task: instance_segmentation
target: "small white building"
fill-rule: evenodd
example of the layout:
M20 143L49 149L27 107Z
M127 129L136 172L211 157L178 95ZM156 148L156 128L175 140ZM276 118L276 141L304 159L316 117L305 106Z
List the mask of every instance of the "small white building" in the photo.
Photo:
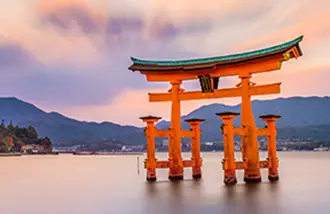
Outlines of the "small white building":
M128 147L124 145L123 147L122 145L121 151L126 152L132 151L131 150L131 148L126 148Z
M212 142L205 142L204 144L207 146L213 146L215 144Z
M32 151L32 153L44 152L45 151L45 147L41 145L27 144L28 145L23 145L21 148L21 152L23 153L27 153L28 151Z

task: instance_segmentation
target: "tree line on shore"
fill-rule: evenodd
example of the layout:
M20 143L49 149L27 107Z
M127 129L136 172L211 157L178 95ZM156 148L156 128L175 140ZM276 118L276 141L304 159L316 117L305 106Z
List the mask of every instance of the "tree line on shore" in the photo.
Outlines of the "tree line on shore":
M17 152L21 152L22 147L25 145L35 145L42 146L44 152L51 152L53 147L52 144L51 140L47 137L43 138L39 137L37 132L35 128L31 126L26 127L22 127L14 126L11 121L10 124L6 126L3 120L2 121L0 125L0 153Z

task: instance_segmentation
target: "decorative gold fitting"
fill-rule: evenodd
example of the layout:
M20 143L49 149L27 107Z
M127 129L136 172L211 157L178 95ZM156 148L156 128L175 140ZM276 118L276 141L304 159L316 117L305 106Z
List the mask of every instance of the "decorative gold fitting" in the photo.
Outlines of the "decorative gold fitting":
M288 53L283 54L284 60L286 60L286 61L290 59L291 57L291 56L290 52L286 52Z
M249 86L256 86L257 84L251 81L249 81Z

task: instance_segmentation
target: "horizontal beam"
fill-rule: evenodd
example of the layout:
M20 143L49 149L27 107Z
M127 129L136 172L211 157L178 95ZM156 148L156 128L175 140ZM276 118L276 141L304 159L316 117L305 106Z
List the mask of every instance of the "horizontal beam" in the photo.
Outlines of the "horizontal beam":
M166 160L164 161L157 161L156 164L156 168L170 168L170 162ZM183 160L182 163L183 163L183 167L192 167L193 165L193 161L191 160Z
M259 167L262 168L270 168L271 166L270 162L267 160L261 160L263 161L259 161Z
M259 168L270 168L271 166L270 162L267 160L262 160L260 161L259 162ZM237 161L235 162L236 168L237 169L247 169L247 168L246 164L242 161Z
M236 161L235 163L236 169L245 169L246 167L244 162L242 161Z
M256 132L257 134L257 136L267 136L269 134L268 129L269 128L257 128ZM247 129L245 128L234 128L234 135L240 136L244 136L247 131Z
M280 93L280 87L281 83L276 83L272 84L268 84L266 85L255 86L250 88L249 93L251 96L262 95L276 94Z
M156 164L156 168L170 168L170 162L166 160L162 161L157 161ZM262 168L269 168L271 167L271 163L267 160L263 160L259 161L259 167ZM247 168L246 164L242 161L235 161L235 165L237 170L241 169L245 169ZM183 167L192 167L193 165L193 161L191 160L183 160L182 163L183 163ZM222 169L226 170L225 168Z
M183 160L183 167L192 167L193 165L193 161L191 160Z
M192 138L194 133L192 131L188 130L182 130L181 133L181 137L184 138Z
M169 137L171 132L170 130L158 130L157 128L155 135L157 137Z
M268 136L269 134L268 128L257 128L257 136Z
M215 90L213 91L215 92L203 93L201 91L197 91L183 92L179 93L179 98L181 101L188 100L210 99L222 98L237 97L243 96L242 95L242 91L241 87L237 87L239 88L231 88ZM275 84L271 84L256 86L254 86L249 89L249 93L251 96L262 95L275 94L280 93L280 84L282 83L273 83ZM160 102L171 101L171 93L149 93L149 101L152 102Z
M171 130L162 130L156 129L155 133L155 137L170 137L171 133ZM181 137L184 138L189 138L193 137L193 132L189 130L181 130Z
M156 168L169 168L170 166L170 165L169 161L157 161L156 164Z
M234 135L243 136L244 136L247 130L246 128L234 128Z
M203 75L210 74L214 77L220 77L233 76L238 75L243 73L250 74L256 73L267 72L280 69L281 67L281 63L283 60L283 54L278 54L278 55L261 59L244 62L236 64L226 65L221 65L213 67L203 69L199 70L177 70L160 72L150 71L141 71L140 73L146 76L147 81L151 81L158 82L162 81L167 82L173 80L190 80L197 79L197 75Z
M219 77L232 76L246 74L251 74L267 72L268 72L281 69L281 60L283 60L283 56L281 55L276 55L278 56L270 57L267 59L261 59L248 62L237 65L222 66L216 67L212 73L211 73L213 77Z

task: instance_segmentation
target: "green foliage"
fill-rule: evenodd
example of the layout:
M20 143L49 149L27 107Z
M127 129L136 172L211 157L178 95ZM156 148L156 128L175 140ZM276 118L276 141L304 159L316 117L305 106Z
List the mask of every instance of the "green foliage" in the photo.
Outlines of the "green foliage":
M12 122L6 127L3 120L2 119L2 123L0 125L0 152L20 152L23 145L37 145L44 146L45 150L45 152L51 152L52 150L52 143L50 139L48 137L44 138L38 138L38 134L35 128L31 126L26 127L28 128L23 128L16 126L13 125Z

